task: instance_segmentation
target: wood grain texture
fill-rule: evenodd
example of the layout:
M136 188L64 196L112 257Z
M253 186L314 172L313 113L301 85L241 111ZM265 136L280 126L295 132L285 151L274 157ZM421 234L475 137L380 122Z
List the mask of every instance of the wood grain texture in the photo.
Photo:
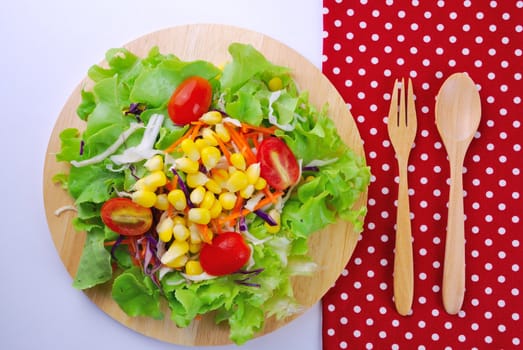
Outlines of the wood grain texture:
M345 142L359 155L364 156L363 145L354 121L343 100L336 90L317 68L299 54L281 43L262 34L230 26L207 24L168 28L141 37L123 46L139 56L144 57L153 46L159 46L161 53L172 53L184 60L203 59L220 65L230 59L227 48L233 41L251 44L265 55L273 63L290 67L301 90L309 90L311 102L318 108L328 102L330 114ZM54 211L62 206L72 204L72 200L61 187L52 183L52 176L58 172L67 171L68 165L55 162L55 155L59 149L59 132L68 126L84 129L83 122L76 117L76 109L80 101L80 90L89 83L85 78L77 87L67 101L57 120L50 138L44 167L43 188L46 214L50 231L57 251L70 275L74 276L77 269L85 237L84 233L75 232L70 224L76 213L70 211L63 212L60 216L55 216ZM130 328L147 336L164 341L181 345L218 345L231 343L228 337L228 327L224 325L215 325L211 314L183 329L177 328L169 318L168 307L164 305L166 316L164 320L159 321L142 317L132 318L126 315L112 299L110 293L111 287L110 282L85 291L86 295L101 309L114 319ZM316 233L310 239L311 255L321 268L311 277L299 277L292 280L297 299L304 306L304 310L315 304L334 283L350 258L359 237L351 225L340 221L324 230ZM268 319L263 330L259 335L267 334L286 324L299 315L282 320ZM366 205L367 193L363 193L355 207Z

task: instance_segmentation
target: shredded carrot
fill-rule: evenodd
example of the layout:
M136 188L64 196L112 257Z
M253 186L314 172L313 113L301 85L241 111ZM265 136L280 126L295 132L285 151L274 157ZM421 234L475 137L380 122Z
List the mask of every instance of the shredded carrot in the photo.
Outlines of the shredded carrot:
M211 243L213 236L213 232L210 230L209 229L208 225L200 224L198 224L196 225L200 233L202 240L206 243Z
M220 138L216 135L215 138L217 142L220 149L229 163L230 163L230 157L231 155L227 147Z
M255 163L257 161L256 157L252 151L251 147L245 139L241 134L237 132L235 128L228 125L228 124L224 124L227 129L232 139L238 147L245 157L247 162L249 165Z
M274 126L268 127L260 126L256 126L248 124L244 126L246 127L245 128L250 130L267 134L273 135L277 129L278 128ZM243 130L243 126L242 124L242 128ZM244 131L245 133L248 131Z
M235 207L230 213L230 214L224 217L218 219L220 224L226 223L230 223L234 224L237 219L261 208L271 203L275 203L278 197L282 196L285 193L282 191L278 191L274 193L271 193L271 197L266 197L259 201L255 206L252 211L246 208L241 209L241 206L238 208ZM242 205L243 207L243 202Z
M199 122L197 123L192 123L188 130L187 129L186 133L176 140L168 147L163 151L166 153L170 153L172 152L180 145L182 141L188 138L194 140L198 135L198 133L201 128L203 124L203 123Z
M116 244L117 242L117 240L112 240L114 241L110 241L104 242L104 246L112 246ZM130 241L129 239L124 239L119 242L119 244L121 244L128 245Z

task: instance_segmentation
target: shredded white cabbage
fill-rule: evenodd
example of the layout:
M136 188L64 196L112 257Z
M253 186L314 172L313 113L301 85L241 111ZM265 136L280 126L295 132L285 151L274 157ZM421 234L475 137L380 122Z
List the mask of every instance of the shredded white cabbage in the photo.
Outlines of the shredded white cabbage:
M180 274L186 279L195 282L202 281L216 278L216 276L212 276L204 272L198 275L190 275L183 273Z
M332 159L320 160L322 159L317 159L313 160L306 165L305 167L315 167L313 166L319 167L334 163L335 162L339 159L337 158L330 158Z
M162 114L153 114L150 118L140 144L139 145L127 148L121 155L115 155L110 158L114 163L119 164L134 163L146 159L153 158L151 157L162 152L154 149L154 144L159 133L164 117Z
M59 208L54 211L54 215L59 216L64 212L67 211L77 211L77 208L75 206L71 205L67 205Z
M294 125L288 124L279 124L275 115L274 114L274 110L273 105L275 101L279 98L283 90L279 90L272 93L271 94L269 98L268 115L268 121L273 125L284 131L290 131L294 130Z
M234 118L230 117L227 117L223 118L223 120L224 123L228 123L233 125L237 127L241 127L242 125L240 121Z
M257 204L262 200L265 195L263 192L259 192L254 195L248 200L247 201L244 206L247 209L252 212Z
M143 125L138 123L132 123L127 130L122 133L116 141L103 152L91 158L85 160L79 161L74 160L70 162L73 166L77 167L81 167L98 163L102 161L112 154L117 151L120 146L138 129L143 127Z
M273 237L267 237L263 239L259 239L253 236L248 230L245 230L241 232L247 240L248 241L254 245L257 245L262 244L266 242ZM252 249L251 250L252 252Z

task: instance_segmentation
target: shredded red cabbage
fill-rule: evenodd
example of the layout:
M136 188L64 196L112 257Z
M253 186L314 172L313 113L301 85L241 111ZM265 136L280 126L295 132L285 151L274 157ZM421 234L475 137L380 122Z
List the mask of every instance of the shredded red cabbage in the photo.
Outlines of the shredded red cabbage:
M264 269L262 268L258 268L260 269L250 270L252 271L245 270L241 270L237 271L238 274L247 275L245 278L234 280L235 283L246 286L258 288L262 286L258 283L251 282L251 279L255 277L261 273Z
M195 207L193 203L191 202L190 197L190 193L186 185L179 175L177 171L173 168L170 169L177 178L177 181L178 185L180 188L184 193L186 198L187 204L190 208L194 208Z
M116 261L117 260L115 254L116 248L120 245L124 238L124 236L120 235L119 235L115 242L111 248L111 249L110 253L112 258Z
M84 151L85 141L83 140L82 139L80 143L80 147L79 154L80 156L83 155Z
M242 232L247 231L248 227L244 216L241 216L239 219L239 228L240 232Z
M268 214L262 210L260 209L256 210L254 212L257 216L261 218L265 221L271 226L276 226L277 224L277 222Z

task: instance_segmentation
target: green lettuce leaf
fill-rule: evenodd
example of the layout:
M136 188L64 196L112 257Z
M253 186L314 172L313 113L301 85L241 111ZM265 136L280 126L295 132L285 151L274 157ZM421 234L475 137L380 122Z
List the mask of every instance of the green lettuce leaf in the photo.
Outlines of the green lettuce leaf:
M103 230L99 229L92 230L87 235L79 265L73 284L74 287L80 289L86 289L105 282L111 279L112 275L111 257L104 246L104 235Z
M144 275L140 269L134 267L125 271L114 280L112 290L112 297L127 315L134 316L147 316L156 319L163 319L163 313L160 306L160 292L153 283L149 277Z

